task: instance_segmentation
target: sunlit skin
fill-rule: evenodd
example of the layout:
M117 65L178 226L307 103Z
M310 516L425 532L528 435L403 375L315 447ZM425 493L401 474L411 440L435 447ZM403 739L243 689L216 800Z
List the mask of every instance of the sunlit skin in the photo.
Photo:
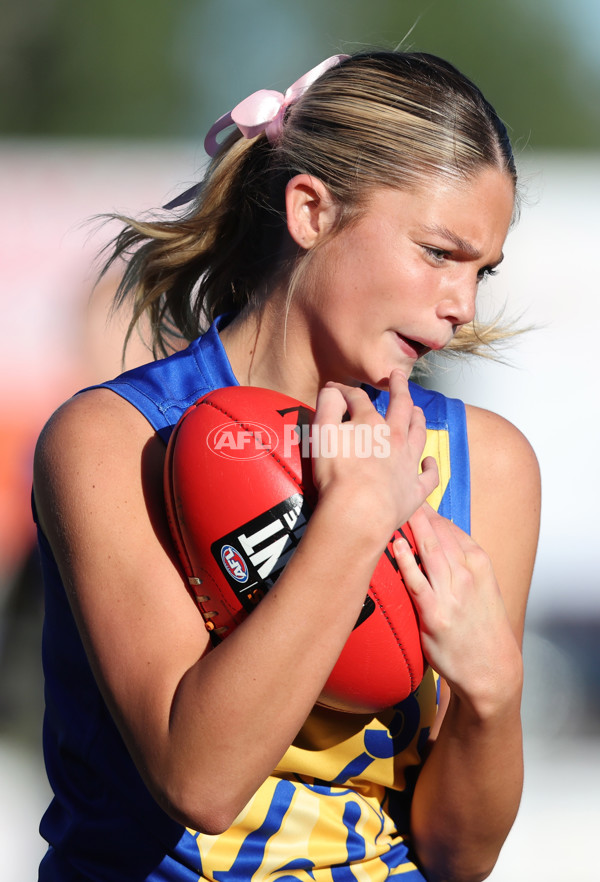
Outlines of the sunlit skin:
M35 495L40 520L52 547L91 661L108 704L145 783L160 806L180 824L213 835L226 831L290 746L318 698L361 609L371 575L395 527L410 519L427 580L402 545L394 548L399 566L419 613L426 655L448 685L412 799L411 840L427 879L472 882L488 876L515 816L522 789L521 693L522 669L520 646L539 521L539 479L533 451L518 430L494 413L467 407L471 484L472 538L424 504L439 480L433 459L422 463L426 432L424 413L414 407L406 378L421 354L445 346L459 327L473 317L478 284L499 261L514 207L511 178L490 168L456 185L432 178L418 190L375 189L360 220L329 239L338 210L321 181L299 174L286 187L288 247L310 256L309 268L287 304L287 283L270 289L260 311L242 311L221 334L238 382L278 389L316 407L315 424L388 424L390 456L321 458L314 465L319 499L300 543L275 585L248 618L214 651L184 584L169 537L162 492L165 446L142 414L108 389L92 389L68 401L47 424L35 456ZM385 418L377 414L360 383L390 387L390 404Z
M408 191L379 187L372 192L363 216L316 249L300 290L296 291L288 310L283 292L275 291L265 303L258 334L243 317L222 334L233 367L243 373L248 353L252 351L250 378L255 385L272 385L275 377L278 387L311 404L326 379L350 385L365 382L377 387L386 387L391 370L399 367L408 377L417 359L427 352L444 348L459 327L473 319L478 285L502 261L502 249L513 214L514 190L509 175L488 167L468 181L427 180L419 190ZM288 184L288 222L291 236L301 248L314 248L331 224L336 209L321 183L302 174Z
M520 719L522 668L520 645L539 520L539 475L532 449L514 427L494 414L467 406L471 464L472 538L425 505L417 508L410 521L429 580L422 575L408 550L399 543L393 550L418 610L428 660L442 676L442 706L432 733L432 751L420 775L412 806L411 824L415 847L431 879L483 879L488 875L515 816L522 788L522 737ZM415 191L375 189L361 218L315 251L309 270L286 311L286 291L273 291L256 325L251 314L224 333L226 348L238 376L256 385L271 385L310 403L317 401L317 422L339 421L347 407L352 420L373 419L355 403L350 388L362 382L390 389L394 411L399 400L398 376L408 376L421 355L445 347L459 328L473 318L479 283L500 263L514 208L514 188L508 175L489 167L467 182L431 180ZM288 185L288 229L298 247L311 249L330 228L335 209L321 184L300 175ZM324 506L332 486L338 494L351 473L339 463L315 463L315 474ZM359 492L374 476L356 472L344 512L361 509L363 526L377 515L357 501ZM383 511L394 506L384 480L375 493ZM523 512L517 537L513 528L515 511ZM388 470L388 482L396 478L399 460ZM432 480L425 461L424 479ZM512 535L510 553L504 538Z

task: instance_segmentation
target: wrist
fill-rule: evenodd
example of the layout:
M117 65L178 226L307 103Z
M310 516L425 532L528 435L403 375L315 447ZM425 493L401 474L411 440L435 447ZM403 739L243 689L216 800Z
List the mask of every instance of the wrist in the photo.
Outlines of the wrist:
M510 719L515 716L520 717L523 682L523 667L521 655L518 651L510 666L501 665L486 676L479 676L476 682L466 687L456 687L450 684L451 693L448 712L467 723L478 725L492 724L497 725L498 721Z
M393 514L383 501L373 499L373 493L362 493L360 488L332 486L327 488L321 493L311 521L316 521L324 534L331 533L337 542L348 546L354 555L359 554L373 557L374 563L378 560L398 525L394 521Z

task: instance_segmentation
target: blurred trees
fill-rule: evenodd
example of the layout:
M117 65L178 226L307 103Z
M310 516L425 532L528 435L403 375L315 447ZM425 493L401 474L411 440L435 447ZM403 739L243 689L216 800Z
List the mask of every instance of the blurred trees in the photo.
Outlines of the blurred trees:
M375 44L393 47L399 44L434 52L451 60L480 85L506 121L517 144L540 148L600 148L600 65L578 46L574 24L584 28L587 22L558 14L572 0L355 0L304 0L300 5L282 0L20 0L0 0L0 134L22 136L199 137L213 119L254 88L285 86L312 65L335 51L350 51Z
M177 103L182 88L173 65L173 48L171 38L174 29L176 4L167 0L19 0L0 0L0 131L5 134L80 136L143 136L177 134L181 126L182 106Z

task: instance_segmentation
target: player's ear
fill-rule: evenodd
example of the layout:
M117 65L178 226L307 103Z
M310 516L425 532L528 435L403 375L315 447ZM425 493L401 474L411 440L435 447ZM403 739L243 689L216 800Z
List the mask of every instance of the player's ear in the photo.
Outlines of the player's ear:
M286 187L286 208L288 232L294 241L302 248L309 249L328 233L335 221L339 210L328 189L319 179L307 174L299 174L290 179Z

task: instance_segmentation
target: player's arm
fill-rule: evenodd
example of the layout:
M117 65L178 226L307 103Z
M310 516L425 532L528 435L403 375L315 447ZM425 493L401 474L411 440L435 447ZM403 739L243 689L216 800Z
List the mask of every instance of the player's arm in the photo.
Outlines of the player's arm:
M360 611L372 572L396 520L395 512L382 513L381 496L403 498L392 485L399 465L383 460L325 464L320 479L324 492L297 550L279 580L255 610L220 646L210 650L202 619L189 595L174 558L164 512L162 482L165 448L140 413L109 390L94 390L76 397L57 413L42 435L36 453L34 491L41 524L51 544L97 680L131 754L154 797L174 818L196 829L214 833L226 829L284 754L315 702ZM346 401L329 389L324 404L325 419L341 418L348 407L359 421L378 418L362 390L348 390ZM410 451L407 480L419 486L417 466L422 448L421 440ZM403 402L398 422L411 421L413 408L405 381L398 393ZM363 511L354 515L356 500L363 503ZM342 581L336 575L343 570L349 574ZM378 474L364 474L373 465ZM406 426L405 437L415 433Z
M473 540L431 510L421 510L410 521L430 581L422 579L405 548L399 549L399 561L419 609L425 652L434 667L441 672L449 688L449 701L437 736L415 788L411 820L415 846L430 880L478 880L488 877L516 815L522 790L522 736L520 710L522 683L521 645L526 604L538 537L540 497L539 474L536 459L526 439L511 425L494 414L469 407L467 416L471 456Z

